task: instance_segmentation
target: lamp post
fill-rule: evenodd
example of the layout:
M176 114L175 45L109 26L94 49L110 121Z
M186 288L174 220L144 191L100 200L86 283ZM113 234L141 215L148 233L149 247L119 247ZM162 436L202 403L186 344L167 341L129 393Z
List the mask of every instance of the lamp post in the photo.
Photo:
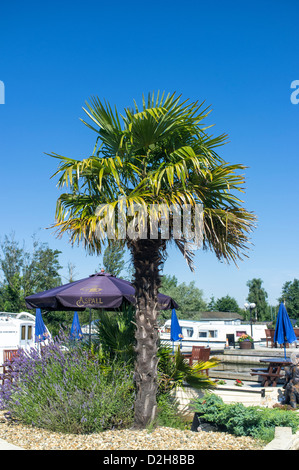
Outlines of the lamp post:
M246 311L247 310L249 309L250 315L250 322L251 332L251 336L253 339L253 334L252 317L252 311L256 306L256 304L254 303L250 303L250 304L246 302L244 305ZM252 344L252 348L254 348L254 341Z

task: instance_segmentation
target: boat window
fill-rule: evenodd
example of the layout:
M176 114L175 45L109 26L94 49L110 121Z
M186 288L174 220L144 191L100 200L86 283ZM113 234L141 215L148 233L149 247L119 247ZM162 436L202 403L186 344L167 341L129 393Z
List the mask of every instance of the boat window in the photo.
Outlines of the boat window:
M32 326L30 325L28 326L27 335L27 339L30 340L32 339Z
M25 340L26 338L26 327L24 324L21 328L21 340Z
M247 334L246 331L236 331L236 337L239 337L245 334L246 335Z
M209 337L212 338L217 338L218 336L218 331L216 330L209 330Z
M199 335L197 336L202 337L207 337L207 331L199 331Z
M193 328L187 327L183 327L182 329L182 333L184 337L192 337L193 333Z

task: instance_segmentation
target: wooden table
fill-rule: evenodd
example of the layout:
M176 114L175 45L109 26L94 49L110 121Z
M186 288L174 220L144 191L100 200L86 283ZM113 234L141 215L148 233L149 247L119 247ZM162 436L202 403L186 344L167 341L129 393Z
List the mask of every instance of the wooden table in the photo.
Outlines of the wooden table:
M265 369L252 369L251 375L257 375L262 377L262 386L272 386L276 387L278 379L281 377L280 373L284 366L290 365L291 363L290 358L285 358L274 357L268 358L260 359L260 362L268 364L268 367Z

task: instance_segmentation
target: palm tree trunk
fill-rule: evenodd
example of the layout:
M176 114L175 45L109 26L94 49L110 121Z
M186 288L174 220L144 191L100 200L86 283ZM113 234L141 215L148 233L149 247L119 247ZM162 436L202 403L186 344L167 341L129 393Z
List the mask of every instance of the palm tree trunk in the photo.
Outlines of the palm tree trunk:
M153 421L156 415L157 407L156 397L157 391L157 370L158 360L157 356L158 342L158 332L157 317L159 312L157 296L160 285L160 273L161 265L164 261L163 253L165 249L165 242L160 240L153 240L148 239L131 242L131 250L135 271L135 279L133 283L136 291L136 348L135 379L137 390L137 394L135 402L135 412L134 427L139 428L144 428Z

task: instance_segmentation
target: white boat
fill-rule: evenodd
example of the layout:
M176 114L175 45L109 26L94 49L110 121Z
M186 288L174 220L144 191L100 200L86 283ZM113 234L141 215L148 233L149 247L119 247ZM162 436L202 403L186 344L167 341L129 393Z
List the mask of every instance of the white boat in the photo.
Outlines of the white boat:
M253 337L254 343L260 343L265 341L266 336L265 334L266 324L252 324L252 336L251 334L251 324L243 324L239 321L226 324L222 321L202 321L180 320L179 321L183 337L181 341L176 341L174 344L179 345L183 353L190 353L192 349L192 346L203 346L210 347L212 351L222 349L228 346L231 347L237 345L237 341L243 334L247 334ZM171 320L167 320L164 325L159 331L160 339L171 347L173 344L170 338Z
M27 312L14 313L8 312L0 312L0 367L4 361L4 351L16 350L20 348L27 350L36 346L35 339L35 316Z

